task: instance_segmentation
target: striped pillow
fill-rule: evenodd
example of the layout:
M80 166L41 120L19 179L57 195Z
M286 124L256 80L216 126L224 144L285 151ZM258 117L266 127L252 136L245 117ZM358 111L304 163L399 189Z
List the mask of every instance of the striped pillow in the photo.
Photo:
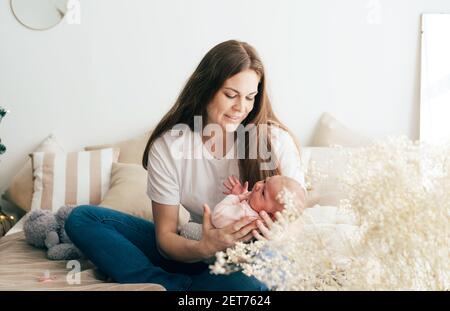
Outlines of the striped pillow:
M34 191L30 210L43 209L51 210L55 213L62 205L72 204L76 205L87 204L98 205L101 201L109 188L112 163L117 161L119 154L119 149L108 148L94 151L70 152L72 153L62 154L43 152L35 152L31 154L33 167Z

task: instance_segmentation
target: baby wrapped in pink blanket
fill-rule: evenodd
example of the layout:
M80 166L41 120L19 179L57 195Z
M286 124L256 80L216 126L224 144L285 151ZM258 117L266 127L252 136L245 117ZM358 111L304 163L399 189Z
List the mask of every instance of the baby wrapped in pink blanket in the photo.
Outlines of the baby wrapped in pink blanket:
M295 180L286 176L276 175L256 182L251 192L247 190L248 182L245 182L243 187L236 177L230 176L224 184L230 191L224 193L228 195L212 209L211 222L217 228L223 228L237 221L246 216L256 219L260 219L259 212L264 211L275 221L275 212L280 212L284 209L284 205L279 202L276 197L283 188L293 193L296 200L301 200L300 204L304 207L305 193L304 188ZM202 225L194 222L189 222L182 227L179 234L187 239L200 240L202 235Z

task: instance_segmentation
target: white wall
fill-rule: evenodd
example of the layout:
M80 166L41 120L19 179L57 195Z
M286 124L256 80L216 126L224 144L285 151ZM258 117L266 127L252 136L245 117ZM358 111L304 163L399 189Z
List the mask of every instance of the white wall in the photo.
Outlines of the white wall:
M232 38L248 41L257 48L266 64L273 104L280 117L298 136L303 144L308 144L318 118L323 111L329 111L344 123L369 135L405 134L418 139L419 117L419 29L421 12L450 12L449 0L293 0L289 1L235 0L222 1L200 0L81 0L81 25L70 25L65 22L48 31L31 31L18 23L9 9L9 0L0 3L0 105L8 107L12 111L0 126L0 136L9 149L0 160L0 191L4 190L30 153L48 133L54 133L68 150L80 149L84 145L117 141L142 133L157 122L172 104L184 83L207 50L219 42Z

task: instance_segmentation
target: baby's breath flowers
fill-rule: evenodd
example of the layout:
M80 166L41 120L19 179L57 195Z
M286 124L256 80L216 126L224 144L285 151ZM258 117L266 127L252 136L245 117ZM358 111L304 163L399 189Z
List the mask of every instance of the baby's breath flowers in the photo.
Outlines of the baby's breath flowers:
M444 290L450 288L450 145L433 145L411 141L405 137L391 137L364 148L353 150L348 155L348 171L343 177L343 190L347 194L352 209L358 216L361 221L361 239L354 255L357 256L352 269L346 272L353 281L353 287L361 286L365 289L404 290Z
M363 148L338 148L339 152L345 155L347 169L339 181L342 192L346 197L337 209L350 212L357 220L358 225L330 226L315 225L296 205L288 191L282 191L277 198L285 204L283 215L287 220L288 226L275 225L271 240L251 243L237 243L235 247L219 253L216 262L211 268L213 273L228 273L241 270L248 275L253 275L273 290L448 290L450 286L450 145L431 145L411 141L405 137L392 137ZM307 173L326 176L327 172L316 171Z
M212 272L218 274L227 274L241 270L248 275L253 275L258 274L258 271L267 267L267 263L276 259L276 252L270 252L267 245L270 241L265 240L248 243L238 242L233 248L229 248L224 252L220 252L216 253L216 262L210 266ZM285 207L281 213L285 220L289 223L293 221L301 214L302 206L298 206L294 200L294 195L285 188L277 195L276 199L282 204L284 204ZM274 222L273 226L271 229L271 242L282 240L286 228L278 222ZM266 255L271 254L270 258Z

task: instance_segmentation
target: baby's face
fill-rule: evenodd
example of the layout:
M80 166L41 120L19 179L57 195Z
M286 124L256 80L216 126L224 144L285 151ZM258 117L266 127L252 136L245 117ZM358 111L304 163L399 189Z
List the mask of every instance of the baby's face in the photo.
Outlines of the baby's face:
M283 209L283 205L281 204L275 199L278 193L278 192L282 190L281 176L273 176L271 177L267 177L265 180L259 181L255 184L249 197L248 201L250 205L255 211L259 212L263 210L270 214L274 214L276 211L280 211Z

